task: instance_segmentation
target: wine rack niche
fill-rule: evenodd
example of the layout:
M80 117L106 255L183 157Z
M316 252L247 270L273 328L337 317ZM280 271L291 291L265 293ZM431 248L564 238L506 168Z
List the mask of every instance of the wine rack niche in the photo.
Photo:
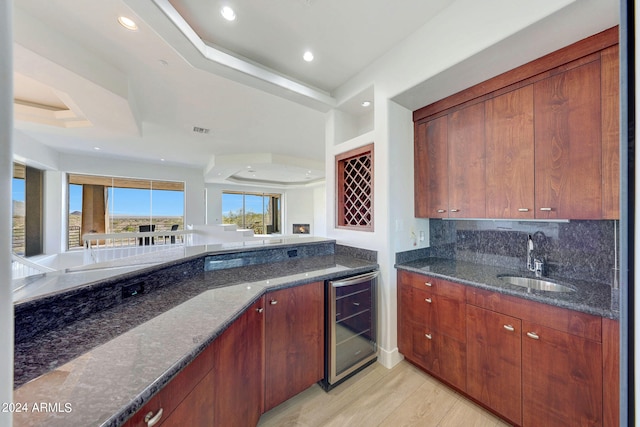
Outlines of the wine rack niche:
M337 228L345 228L366 231L373 231L374 226L373 203L374 186L373 179L373 143L353 150L336 156L337 207L336 224Z

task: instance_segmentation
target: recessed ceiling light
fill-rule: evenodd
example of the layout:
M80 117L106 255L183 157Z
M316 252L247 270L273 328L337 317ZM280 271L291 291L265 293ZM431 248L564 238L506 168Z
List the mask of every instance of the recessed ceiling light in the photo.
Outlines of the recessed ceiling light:
M138 28L137 24L131 19L127 17L123 16L119 16L121 17L118 17L118 21L121 25L127 29L132 31L136 31Z
M364 101L361 103L362 107L369 107L371 104L371 102L369 101Z
M229 21L233 21L236 19L236 15L234 11L231 7L227 6L224 6L221 10L221 14L224 18L225 19Z
M306 51L303 55L303 59L307 62L309 62L313 61L314 57L313 53L310 51Z
M160 159L161 162L165 162L165 159L163 158Z
M98 151L102 148L96 146L95 145L94 150Z

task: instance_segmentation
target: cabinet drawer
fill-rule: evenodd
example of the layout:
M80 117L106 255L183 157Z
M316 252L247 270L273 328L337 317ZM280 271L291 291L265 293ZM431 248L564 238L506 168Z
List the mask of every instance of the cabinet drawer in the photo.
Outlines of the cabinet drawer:
M453 298L458 298L462 300L465 298L465 286L442 279L432 277L415 273L400 270L398 273L398 283L406 284L418 289L428 289L432 294L446 296Z
M410 360L419 365L429 372L463 391L466 389L466 348L465 344L444 334L433 331L420 325L412 325L412 343L411 354L406 356Z
M408 314L412 320L433 330L445 334L462 342L465 342L466 335L465 328L465 317L466 305L463 299L455 299L444 296L436 295L424 290L411 288L411 301L408 308Z

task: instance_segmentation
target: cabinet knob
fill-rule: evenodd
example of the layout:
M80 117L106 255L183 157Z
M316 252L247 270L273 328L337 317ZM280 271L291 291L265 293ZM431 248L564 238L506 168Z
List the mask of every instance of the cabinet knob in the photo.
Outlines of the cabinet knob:
M540 208L540 211L552 211L552 208L550 207L544 207Z
M270 303L271 305L275 305L279 302L276 300L271 300Z
M450 212L459 212L459 209L451 209Z
M430 340L432 339L432 335L430 334L425 334L425 337Z
M260 307L261 308L256 308L256 312L261 313L264 311L264 308Z
M432 299L430 298L425 298L425 301L428 303L432 303Z
M516 329L511 325L505 324L507 325L503 325L504 329L508 330L508 331L512 332Z
M160 420L163 414L163 410L161 407L155 415L154 415L152 411L146 414L144 421L147 425L147 427L152 427L157 424Z
M521 212L529 212L529 209L527 208L519 208L518 211Z
M425 282L425 286L432 287L432 283L430 282Z
M533 339L539 340L537 339L541 338L534 332L527 332L527 336Z

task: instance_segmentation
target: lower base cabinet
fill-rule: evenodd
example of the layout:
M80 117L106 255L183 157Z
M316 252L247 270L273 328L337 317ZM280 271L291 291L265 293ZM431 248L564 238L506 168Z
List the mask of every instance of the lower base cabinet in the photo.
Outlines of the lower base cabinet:
M248 309L219 337L211 344L214 350L214 362L212 371L214 374L212 391L214 395L213 404L213 426L236 427L256 426L263 409L263 347L264 325L264 297Z
M521 424L522 416L522 388L521 377L522 365L521 342L521 320L513 317L469 305L467 309L467 393L477 401L492 409L514 424Z
M435 286L430 277L400 271L398 277L398 337L399 349L409 361L448 383L514 425L525 426L617 426L619 356L618 351L618 325L615 321L473 287L466 287L466 342L460 347L450 346L446 348L449 360L464 358L464 363L447 366L442 362L433 363L441 357L443 343L418 344L422 332L416 323L415 304L420 298L411 297L417 284L424 283L429 287ZM466 390L452 383L451 379L462 373L466 378Z
M264 412L269 410L318 382L324 377L324 282L315 282L310 284L288 288L271 292L266 295L265 322L265 397Z
M175 426L204 427L245 427L256 426L262 413L274 407L316 383L324 377L324 282L315 282L307 284L270 292L255 303L238 318L196 358L127 421L124 427L171 427Z

